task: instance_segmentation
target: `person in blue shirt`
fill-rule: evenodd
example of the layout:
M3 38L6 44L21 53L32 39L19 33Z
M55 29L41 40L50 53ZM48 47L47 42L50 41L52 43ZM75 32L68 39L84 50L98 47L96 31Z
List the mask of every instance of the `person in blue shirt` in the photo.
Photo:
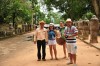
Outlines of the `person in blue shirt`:
M57 45L56 38L56 31L54 29L54 25L52 24L49 25L48 36L48 43L50 51L51 59L52 61L53 59L53 52L54 50L55 59L58 60L57 56L56 43Z

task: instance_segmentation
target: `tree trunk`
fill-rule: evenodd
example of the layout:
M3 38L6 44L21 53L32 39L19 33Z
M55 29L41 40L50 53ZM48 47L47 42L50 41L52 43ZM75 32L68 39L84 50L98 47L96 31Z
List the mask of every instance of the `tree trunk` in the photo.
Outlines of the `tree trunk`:
M100 0L92 0L92 4L94 8L96 14L99 19L100 22Z

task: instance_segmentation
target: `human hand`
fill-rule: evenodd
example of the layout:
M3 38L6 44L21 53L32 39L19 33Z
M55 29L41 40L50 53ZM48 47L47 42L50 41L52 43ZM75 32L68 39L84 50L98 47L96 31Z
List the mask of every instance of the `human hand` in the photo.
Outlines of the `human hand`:
M68 38L67 34L65 37L66 38Z
M48 43L49 42L46 42L46 46Z
M71 36L66 37L69 38L71 38Z
M73 35L69 35L68 38L74 37L73 36Z
M34 44L36 44L36 41L34 41Z

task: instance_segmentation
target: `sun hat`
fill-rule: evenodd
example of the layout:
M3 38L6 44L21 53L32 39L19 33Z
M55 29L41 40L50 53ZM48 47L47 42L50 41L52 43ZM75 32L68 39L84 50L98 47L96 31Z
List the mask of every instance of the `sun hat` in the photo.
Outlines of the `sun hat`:
M43 23L44 24L46 23L42 20L43 21L39 21L39 24Z
M54 26L54 23L50 23L49 26Z
M73 21L69 18L65 21L67 22L71 22Z

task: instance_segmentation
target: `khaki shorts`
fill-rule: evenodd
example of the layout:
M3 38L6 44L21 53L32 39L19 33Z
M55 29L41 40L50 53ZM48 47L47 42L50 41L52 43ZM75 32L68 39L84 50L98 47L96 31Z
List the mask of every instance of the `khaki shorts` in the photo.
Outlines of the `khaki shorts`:
M77 48L76 43L67 43L67 52L72 54L76 54L77 50Z
M56 45L57 44L56 40L48 40L48 45Z

